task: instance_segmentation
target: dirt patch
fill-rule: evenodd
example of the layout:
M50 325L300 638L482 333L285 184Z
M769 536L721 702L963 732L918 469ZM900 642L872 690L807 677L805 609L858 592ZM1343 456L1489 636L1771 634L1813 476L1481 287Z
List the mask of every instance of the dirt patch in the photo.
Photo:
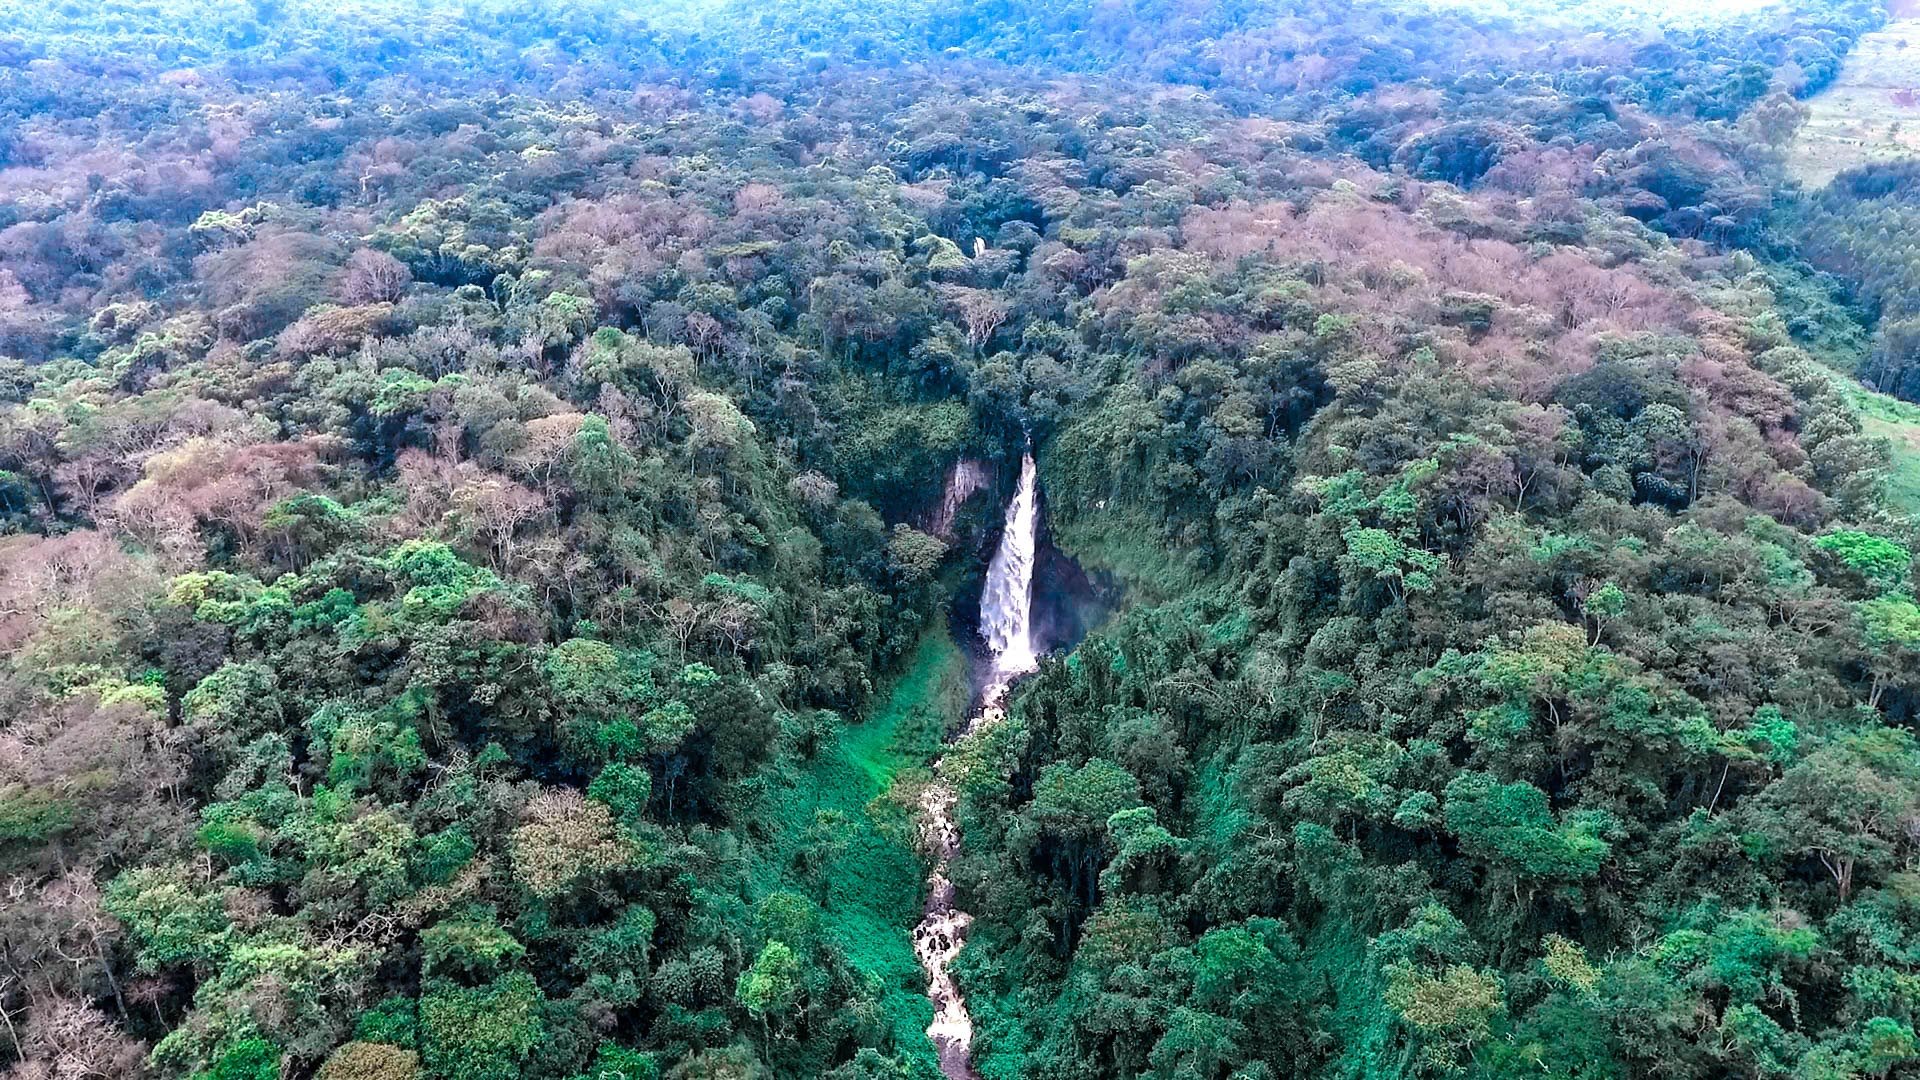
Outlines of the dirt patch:
M1810 188L1822 187L1841 171L1872 163L1920 156L1920 132L1913 120L1920 107L1920 0L1897 0L1895 10L1909 13L1861 39L1842 65L1837 81L1808 101L1812 114L1793 146L1789 161L1792 174Z

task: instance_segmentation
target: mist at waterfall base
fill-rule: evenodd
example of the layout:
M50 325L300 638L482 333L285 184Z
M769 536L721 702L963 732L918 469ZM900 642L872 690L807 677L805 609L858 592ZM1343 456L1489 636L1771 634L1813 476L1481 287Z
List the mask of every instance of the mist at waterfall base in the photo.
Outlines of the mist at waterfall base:
M1044 495L1042 513L1033 557L1032 592L1029 633L1035 657L1066 654L1097 627L1116 606L1118 587L1090 576L1072 558L1057 547L1044 519ZM985 580L981 577L964 602L955 601L951 614L953 633L973 662L975 693L985 693L994 675L990 644L986 637L980 599Z
M1033 653L1038 657L1069 652L1117 607L1121 591L1117 583L1087 572L1057 545L1047 516L1045 488L1036 489L1038 519L1032 558L1032 595L1028 626ZM950 606L950 624L954 636L971 658L975 693L984 694L993 678L993 662L982 609L992 558L1000 552L1007 523L1007 511L1017 491L1017 483L982 484L960 517L958 532L972 540L972 569L960 578Z

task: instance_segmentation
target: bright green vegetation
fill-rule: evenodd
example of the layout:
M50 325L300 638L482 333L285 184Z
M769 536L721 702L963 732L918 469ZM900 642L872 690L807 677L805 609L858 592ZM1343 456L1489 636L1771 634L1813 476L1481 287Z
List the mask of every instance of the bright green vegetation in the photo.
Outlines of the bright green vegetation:
M756 816L775 832L770 844L756 850L761 860L755 875L758 901L786 886L797 867L814 888L824 928L859 975L882 987L877 1003L903 1052L930 1065L932 1048L923 1035L932 1015L910 937L925 901L925 870L914 844L914 779L922 779L946 732L961 721L971 694L965 659L943 629L929 632L869 718L831 734L831 742L801 767L768 775L761 797L766 805Z
M1920 516L1920 407L1875 390L1856 381L1877 371L1874 365L1884 356L1884 342L1879 349L1864 319L1834 298L1834 279L1774 265L1768 273L1772 294L1796 341L1804 345L1814 357L1834 370L1833 388L1847 399L1865 437L1883 441L1886 451L1885 493L1888 506L1909 516Z
M1920 171L1876 161L1808 193L1786 171L1805 108L1889 13L1867 0L1772 5L1708 27L1618 27L1579 4L1552 20L1369 0L936 0L679 3L130 3L0 4L0 1075L9 1080L935 1080L910 932L923 902L912 815L932 758L947 754L966 842L951 871L974 934L957 967L990 1080L1630 1080L1877 1080L1920 1072L1920 442ZM1021 685L1002 724L943 752L969 693L964 620L1030 437L1057 545L1127 591L1116 615ZM961 458L983 463L989 487L934 536L943 479ZM1063 577L1042 585L1042 623L1083 626Z
M1861 419L1863 432L1872 437L1885 439L1890 449L1890 471L1887 486L1887 502L1911 516L1920 517L1920 406L1863 388L1856 388L1853 404Z

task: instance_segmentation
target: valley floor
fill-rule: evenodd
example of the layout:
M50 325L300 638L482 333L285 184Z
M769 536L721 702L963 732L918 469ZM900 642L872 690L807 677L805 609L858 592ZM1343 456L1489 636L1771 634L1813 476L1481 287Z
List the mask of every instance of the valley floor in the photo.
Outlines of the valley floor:
M816 821L827 825L840 840L829 852L830 865L816 878L827 883L822 902L826 929L863 977L884 986L880 999L901 1054L919 1056L931 1067L934 1052L924 1033L932 1015L909 935L922 914L924 869L913 842L910 799L896 797L896 785L914 783L939 748L943 734L965 709L970 697L966 659L942 624L927 636L871 717L845 726L837 738L802 767L771 780L765 796L779 833L756 877L762 894L790 886L783 870L808 851L818 851Z

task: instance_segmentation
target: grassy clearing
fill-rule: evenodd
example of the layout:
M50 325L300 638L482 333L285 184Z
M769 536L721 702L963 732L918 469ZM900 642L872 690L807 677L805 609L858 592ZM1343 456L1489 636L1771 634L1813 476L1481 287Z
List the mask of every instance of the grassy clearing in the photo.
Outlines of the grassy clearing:
M1898 509L1910 515L1920 516L1920 406L1896 399L1888 395L1857 387L1853 390L1854 404L1861 417L1865 434L1887 440L1892 450L1893 468L1888 487L1889 500Z
M925 868L913 845L911 816L886 795L898 777L923 769L938 749L944 730L967 706L970 693L965 659L942 627L927 635L880 708L863 722L849 724L808 762L773 779L766 793L766 819L777 833L754 877L759 895L778 890L805 891L823 904L826 929L861 974L880 990L880 1002L899 1051L934 1063L933 1049L924 1032L933 1015L924 993L924 980L911 946L911 931L921 917ZM812 843L807 833L820 813L839 813L846 823L835 834L841 845L823 873L810 881L794 869Z
M1920 155L1920 3L1896 7L1897 18L1881 30L1861 38L1845 61L1837 81L1808 101L1812 114L1794 142L1789 159L1789 172L1810 189L1826 186L1839 172L1872 162Z
M1832 378L1860 418L1863 434L1886 441L1890 447L1891 467L1887 487L1888 501L1895 511L1920 518L1920 406L1864 386L1842 368L1838 358L1827 352L1815 352L1833 366Z
M1857 311L1849 307L1817 281L1788 266L1769 267L1775 298L1794 329L1795 340L1832 371L1834 383L1860 417L1864 433L1890 443L1893 469L1888 484L1888 498L1896 510L1920 518L1920 405L1905 402L1864 386L1857 377L1872 347L1872 331Z

